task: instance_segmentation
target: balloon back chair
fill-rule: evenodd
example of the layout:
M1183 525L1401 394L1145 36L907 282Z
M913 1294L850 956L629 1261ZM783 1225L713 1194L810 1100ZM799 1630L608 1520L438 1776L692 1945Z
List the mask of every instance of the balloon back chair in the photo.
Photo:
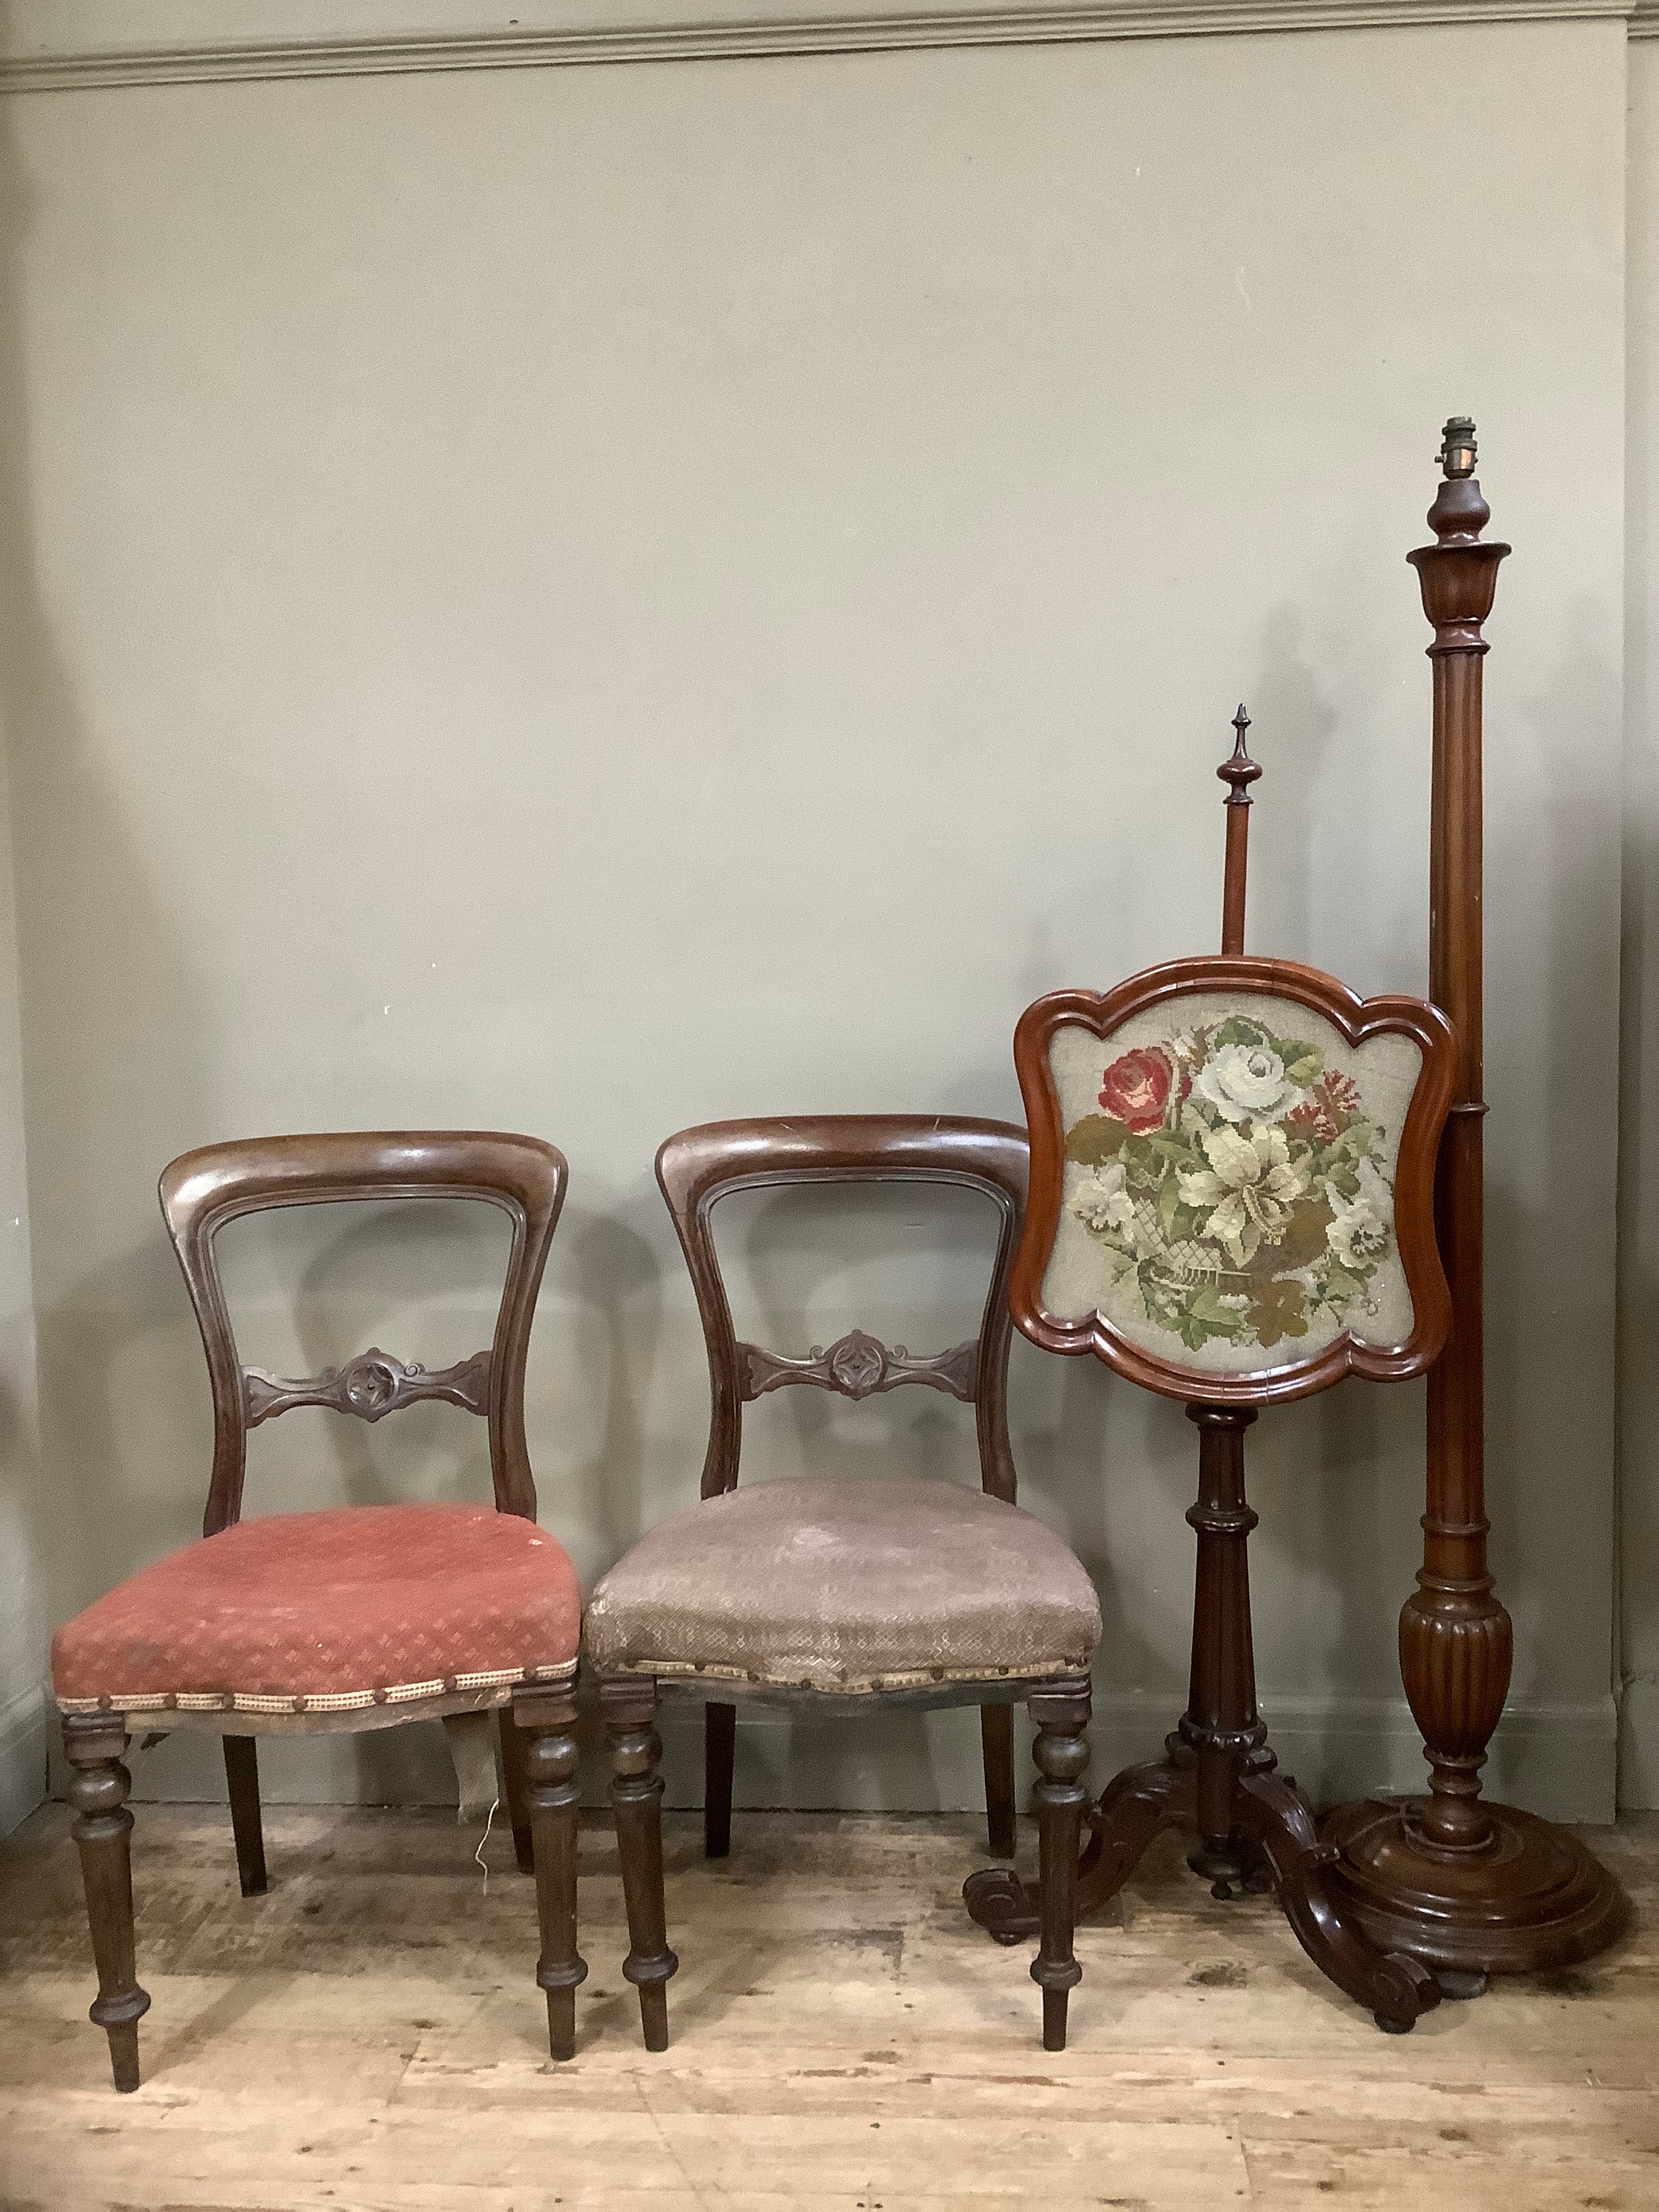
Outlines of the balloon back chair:
M573 2053L574 1990L586 1972L576 1951L574 1682L580 1641L580 1596L572 1562L538 1527L522 1414L526 1357L538 1290L567 1186L567 1162L555 1147L527 1135L447 1132L293 1135L212 1145L175 1159L161 1176L160 1198L199 1326L211 1382L216 1442L203 1538L141 1570L58 1630L52 1656L100 1991L90 2017L107 2031L116 2088L139 2086L137 2023L150 2001L136 1979L126 1752L129 1726L214 1732L222 1738L241 1893L266 1889L257 1758L259 1735L373 1730L416 1721L497 1710L506 1786L520 1866L534 1863L542 1946L537 1980L546 1993L552 2056ZM444 1370L404 1364L376 1348L313 1377L289 1380L240 1362L217 1263L215 1238L228 1221L258 1212L341 1200L478 1200L507 1213L513 1235L491 1346ZM420 1400L441 1400L488 1420L494 1495L490 1504L395 1504L241 1518L247 1431L298 1407L323 1407L371 1422Z
M612 1741L612 1789L631 1940L624 1974L638 1986L647 2047L666 2047L666 1984L678 1963L667 1943L659 1826L661 1746L653 1725L659 1690L705 1704L705 1851L720 1857L729 1847L737 1703L793 1704L820 1714L865 1713L879 1702L981 1707L990 1845L1003 1855L1014 1850L1012 1705L1027 1702L1034 1719L1043 1867L1076 1868L1092 1659L1100 1638L1099 1603L1088 1574L1063 1540L1018 1506L1006 1421L1007 1279L1024 1207L1028 1146L1021 1130L996 1121L936 1115L732 1121L688 1129L665 1141L657 1172L685 1255L704 1329L712 1384L711 1429L698 1503L650 1530L592 1592L584 1632ZM1002 1230L977 1337L934 1356L918 1355L857 1329L803 1356L781 1354L737 1339L713 1233L712 1210L730 1192L784 1185L920 1183L964 1186L994 1202ZM975 1406L981 1482L802 1477L738 1486L744 1405L776 1389L803 1385L859 1401L907 1385L936 1389ZM1060 1871L1048 1887L1036 1977L1045 1988L1045 2040L1063 2047L1066 1994L1075 1981L1068 1886Z

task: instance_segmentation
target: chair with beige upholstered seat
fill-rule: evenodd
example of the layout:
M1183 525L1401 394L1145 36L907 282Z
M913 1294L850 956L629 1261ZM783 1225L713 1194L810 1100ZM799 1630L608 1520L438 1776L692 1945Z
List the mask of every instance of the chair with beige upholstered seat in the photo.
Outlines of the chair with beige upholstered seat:
M135 1975L127 1729L207 1730L222 1736L242 1894L266 1888L256 1750L259 1734L375 1729L416 1719L499 1713L507 1793L520 1865L533 1863L543 1942L536 1979L546 1993L552 2056L572 2055L575 1988L586 1972L576 1949L574 1684L580 1643L580 1594L570 1559L538 1526L522 1417L525 1362L536 1296L567 1183L563 1155L535 1138L491 1133L295 1135L212 1146L176 1159L161 1176L161 1200L200 1326L214 1395L215 1451L203 1537L135 1574L58 1631L52 1651L100 1990L90 2016L107 2031L117 2089L138 2087L137 2021L150 2003ZM293 1382L241 1364L222 1289L214 1239L228 1220L267 1209L347 1200L481 1200L507 1213L513 1237L492 1345L455 1366L429 1370L371 1349L339 1370ZM322 1405L370 1421L423 1398L445 1401L488 1419L494 1496L489 1504L368 1506L240 1519L247 1429L297 1407Z
M706 1712L705 1850L716 1857L728 1849L737 1704L793 1701L817 1713L856 1713L892 1698L916 1706L980 1705L992 1850L1011 1856L1014 1844L1012 1705L1025 1701L1034 1717L1046 1913L1036 1972L1063 2043L1066 1993L1079 1978L1071 1939L1091 1663L1101 1635L1098 1601L1087 1573L1063 1540L1018 1506L1006 1423L1007 1272L1021 1226L1028 1166L1024 1133L1002 1122L931 1115L795 1118L709 1124L669 1138L658 1153L658 1176L676 1224L698 1300L712 1375L712 1422L700 1502L650 1530L592 1592L583 1634L613 1742L612 1789L630 1930L626 1976L638 1985L647 2046L666 2046L666 1984L678 1963L667 1943L659 1828L660 1744L653 1724L659 1690L702 1701ZM737 1340L712 1231L712 1208L731 1192L790 1183L926 1182L963 1186L992 1199L1001 1213L1000 1239L977 1338L930 1358L886 1346L859 1329L803 1358L782 1356ZM744 1404L775 1389L802 1384L858 1400L911 1384L941 1390L975 1406L981 1488L943 1480L793 1479L738 1486Z

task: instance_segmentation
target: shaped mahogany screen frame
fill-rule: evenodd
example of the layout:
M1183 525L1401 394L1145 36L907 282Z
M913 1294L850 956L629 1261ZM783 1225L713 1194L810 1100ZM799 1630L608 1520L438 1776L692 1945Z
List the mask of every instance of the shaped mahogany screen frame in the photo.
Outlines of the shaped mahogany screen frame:
M1025 1222L1009 1281L1010 1310L1023 1334L1043 1350L1070 1355L1092 1353L1133 1382L1173 1399L1196 1404L1258 1406L1297 1400L1328 1388L1352 1372L1376 1380L1409 1379L1430 1368L1444 1346L1452 1320L1450 1297L1436 1238L1434 1211L1435 1164L1458 1072L1457 1034L1445 1015L1429 1001L1396 994L1364 1000L1326 973L1280 959L1225 954L1190 957L1144 971L1103 994L1078 989L1052 993L1028 1007L1015 1030L1014 1055L1030 1134L1030 1182ZM1136 1014L1186 997L1230 993L1258 993L1297 1002L1322 1016L1353 1047L1379 1034L1403 1035L1419 1045L1423 1061L1401 1132L1394 1180L1395 1235L1413 1306L1413 1330L1404 1342L1389 1347L1367 1343L1346 1329L1304 1359L1254 1370L1203 1370L1167 1359L1134 1343L1099 1311L1067 1320L1051 1315L1042 1303L1042 1285L1058 1231L1063 1200L1066 1134L1049 1057L1054 1037L1065 1026L1082 1026L1104 1042Z

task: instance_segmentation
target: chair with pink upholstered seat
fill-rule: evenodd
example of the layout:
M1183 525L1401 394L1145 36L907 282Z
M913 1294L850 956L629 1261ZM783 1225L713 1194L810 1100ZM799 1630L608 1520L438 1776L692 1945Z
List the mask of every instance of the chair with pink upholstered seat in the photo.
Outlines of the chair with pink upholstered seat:
M257 1761L259 1734L375 1729L413 1720L498 1711L503 1771L520 1864L535 1873L542 1947L536 1978L546 1993L552 2056L573 2053L575 1990L586 1971L576 1950L574 1696L581 1606L574 1571L562 1546L538 1527L522 1417L525 1362L538 1290L566 1188L568 1165L557 1149L528 1135L444 1132L289 1136L216 1145L183 1156L163 1171L160 1197L201 1330L212 1387L216 1443L203 1538L138 1571L58 1632L52 1675L73 1775L70 1786L100 1985L90 2017L107 2030L116 2088L138 2087L137 2021L150 2004L136 1976L125 1753L129 1726L205 1730L222 1736L242 1894L266 1888ZM216 1235L231 1219L270 1209L351 1200L476 1199L507 1212L513 1236L492 1345L455 1366L430 1370L371 1349L340 1369L293 1382L240 1364L216 1256ZM300 1406L325 1406L368 1420L433 1398L488 1419L494 1498L489 1504L360 1506L240 1520L247 1429Z

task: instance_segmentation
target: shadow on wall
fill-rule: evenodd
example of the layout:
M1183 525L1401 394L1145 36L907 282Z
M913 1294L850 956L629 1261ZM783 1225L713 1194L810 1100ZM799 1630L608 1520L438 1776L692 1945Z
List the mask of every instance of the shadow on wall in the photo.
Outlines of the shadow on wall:
M1339 720L1305 654L1304 616L1297 608L1285 605L1270 612L1263 626L1255 696L1246 702L1257 721L1246 743L1264 769L1263 781L1256 788L1246 944L1249 950L1322 965L1313 935L1312 890L1319 861L1316 820L1319 787L1334 753ZM1214 916L1203 918L1217 933L1201 949L1218 947L1224 843L1217 821ZM1275 851L1289 856L1287 867L1267 865ZM1265 824L1267 835L1254 830L1258 819Z
M118 1085L128 1109L146 1128L197 1128L202 1117L198 1068L176 1058L159 1066L149 1039L149 1011L161 994L172 1008L171 1033L199 1036L203 1016L189 954L160 914L94 769L66 672L55 645L37 569L21 266L30 222L29 180L16 152L11 101L0 101L0 610L5 640L0 657L14 816L29 1195L34 1249L42 1456L36 1500L50 1619L61 1620L115 1578L130 1557L137 1500L120 1493L115 1401L125 1357L133 1340L155 1335L157 1315L176 1306L179 1281L159 1229L141 1246L76 1273L66 1256L86 1246L82 1175L97 1124L91 1102ZM157 1553L194 1531L166 1516L146 1535L146 1550ZM177 1388L190 1388L175 1340L161 1340ZM65 885L81 880L100 884L98 903L66 899Z
M1615 1556L1616 1164L1632 1140L1616 1121L1620 1002L1618 911L1607 894L1618 829L1574 763L1573 732L1619 726L1620 682L1602 605L1588 599L1562 610L1559 630L1568 643L1546 686L1505 716L1502 735L1512 769L1489 747L1486 1087L1487 1101L1487 1491L1492 1571L1516 1627L1511 1705L1570 1697L1581 1711L1582 1792L1613 1813L1614 1650L1609 1560ZM1529 1802L1521 1744L1511 1755L1499 1728L1490 1787ZM1508 1133L1510 1100L1536 1112L1542 1127L1529 1146ZM1496 901L1513 881L1533 887L1525 916L1507 915ZM1491 800L1512 779L1519 797L1505 805ZM1541 1471L1528 1489L1516 1477L1528 1465Z
M13 101L0 101L0 615L4 629L0 665L15 823L25 1100L40 1400L41 1464L33 1488L51 1622L62 1621L137 1565L198 1536L211 1457L211 1410L204 1361L154 1193L159 1169L178 1152L223 1135L214 1101L215 1005L204 981L203 951L145 874L113 787L82 717L50 614L52 561L63 556L40 540L32 471L24 263L31 220L30 179L17 148ZM453 1802L453 1778L434 1726L362 1737L271 1742L264 1748L270 1797L319 1795L314 1785L283 1786L314 1764L339 1778L323 1795ZM135 1769L135 1797L225 1796L216 1740L177 1735ZM349 1423L318 1416L347 1495L374 1494ZM299 1288L302 1330L311 1326L331 1274L358 1256L349 1234ZM111 1218L94 1211L88 1164L124 1176L122 1204ZM145 1469L185 1470L152 1489ZM52 1726L53 1778L62 1787L62 1753ZM119 1162L107 1158L110 1129L121 1131ZM262 1510L251 1467L249 1510ZM481 1481L468 1486L488 1496L487 1451Z

